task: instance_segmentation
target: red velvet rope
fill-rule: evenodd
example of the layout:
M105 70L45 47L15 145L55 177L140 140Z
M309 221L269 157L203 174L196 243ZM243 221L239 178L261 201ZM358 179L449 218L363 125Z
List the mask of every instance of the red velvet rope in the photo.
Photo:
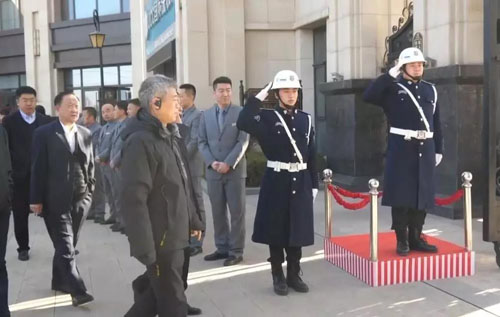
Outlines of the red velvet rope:
M364 193L362 193L352 192L337 186L335 186L335 190L341 195L345 197L354 198L363 198L370 197L370 194ZM384 192L379 192L378 195L378 197L382 197L383 193Z
M435 198L435 201L436 205L441 206L452 204L458 200L463 197L464 191L463 189L460 189L452 195L448 197L442 198Z
M364 208L370 201L370 194L352 192L337 186L334 186L330 184L328 188L338 204L350 210L356 210ZM458 189L453 195L443 198L435 198L436 205L441 206L452 204L459 200L459 199L463 197L464 191L463 189ZM351 203L344 200L341 196L357 199L363 199L357 203ZM383 192L379 192L377 196L382 198Z
M356 210L361 209L368 205L370 201L370 198L368 194L368 196L363 198L363 200L357 203L351 203L344 200L342 198L339 194L334 186L330 185L329 184L328 188L339 205L340 205L347 209L352 210Z

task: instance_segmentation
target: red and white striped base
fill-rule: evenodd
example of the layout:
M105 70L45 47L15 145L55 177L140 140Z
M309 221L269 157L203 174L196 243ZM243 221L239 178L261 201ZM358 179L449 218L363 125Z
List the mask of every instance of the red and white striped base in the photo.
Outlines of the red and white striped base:
M369 234L336 237L324 240L325 259L371 286L380 286L414 282L419 281L468 276L473 275L475 270L474 263L475 254L457 245L432 237L426 237L429 244L437 245L439 253L426 253L411 251L409 255L404 257L398 256L395 252L396 240L393 232L379 233L379 248L378 261L374 262L370 261L369 250Z

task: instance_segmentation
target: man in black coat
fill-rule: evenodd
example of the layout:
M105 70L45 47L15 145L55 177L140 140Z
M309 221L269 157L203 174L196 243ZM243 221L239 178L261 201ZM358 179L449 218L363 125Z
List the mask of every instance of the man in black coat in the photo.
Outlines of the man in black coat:
M76 264L75 251L80 231L90 208L95 181L94 176L94 157L92 145L92 137L90 131L82 126L76 125L79 113L79 99L71 92L64 92L57 95L54 102L59 115L59 120L55 121L36 130L34 134L32 152L31 204L31 208L35 213L43 216L50 237L55 248L53 264L52 289L71 294L73 306L77 306L90 302L93 298L87 291Z
M7 134L4 128L0 124L0 316L10 316L10 313L8 303L8 278L5 259L7 241L9 224L11 199L12 190L11 165Z
M271 264L274 290L277 295L287 295L289 286L299 292L308 292L309 288L300 277L300 262L303 247L314 244L313 209L313 202L318 190L318 177L315 164L314 132L310 115L295 108L298 98L298 92L301 86L298 76L293 71L285 70L277 73L273 82L268 85L255 97L250 97L240 114L237 123L238 128L256 137L268 161L267 168L262 181L252 239L254 242L268 244L271 256L268 260ZM274 109L261 109L261 102L267 97L269 89L273 89L280 102ZM287 256L287 274L286 281L282 269L285 249Z
M49 117L40 114L35 111L36 103L36 91L32 87L24 86L16 89L16 98L19 109L3 119L3 123L9 138L9 144L13 173L12 175L14 184L12 207L13 211L15 236L18 244L18 260L25 261L29 260L29 239L28 218L30 211L29 206L31 161L30 152L33 133L35 129L52 121Z
M381 75L371 83L364 93L365 101L382 107L387 117L390 128L389 133L385 167L383 205L392 207L392 229L396 231L397 242L396 253L405 257L411 249L426 252L437 252L437 247L427 244L422 235L422 231L427 209L433 209L435 202L435 169L442 159L443 147L437 91L433 84L422 80L425 62L425 58L419 49L411 47L402 51L397 64L386 74Z
M201 220L192 207L192 196L187 167L183 160L175 123L179 114L178 105L178 97L174 81L162 75L156 75L146 79L141 85L139 92L141 107L136 118L131 118L127 126L122 132L122 137L125 141L122 151L121 171L122 175L122 208L126 231L130 245L130 254L146 266L149 288L139 296L125 316L147 316L174 317L187 315L187 305L182 276L185 257L184 250L189 246L190 228L194 235L200 236L203 228Z

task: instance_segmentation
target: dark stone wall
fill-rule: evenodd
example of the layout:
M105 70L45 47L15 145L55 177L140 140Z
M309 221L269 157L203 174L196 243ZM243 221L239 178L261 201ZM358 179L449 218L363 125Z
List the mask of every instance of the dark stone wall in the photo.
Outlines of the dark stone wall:
M482 217L482 203L480 193L486 190L486 181L482 174L481 167L484 161L481 152L481 145L483 97L483 65L454 65L445 67L426 70L425 79L436 84L440 109L444 141L444 147L443 160L436 170L436 190L438 196L448 196L461 187L461 173L468 170L473 174L472 189L473 217ZM451 218L463 218L463 204L460 202L450 206L436 207L432 213Z
M382 182L383 168L387 137L387 122L382 110L362 100L362 95L371 80L360 79L327 83L320 85L320 90L326 97L326 129L325 144L327 145L323 151L328 156L328 166L334 171L334 182L351 190L367 192L367 181L371 178L377 178ZM425 80L435 83L437 87L444 141L444 160L437 169L436 193L438 197L449 196L461 187L461 173L465 171L473 172L473 216L481 217L482 204L479 193L485 189L486 182L481 173L482 160L481 153L482 107L483 103L483 65L453 65L425 70ZM454 219L463 217L463 204L459 202L451 206L437 207L429 212Z
M322 152L326 154L328 159L328 165L333 171L335 175L334 182L352 190L367 191L367 183L370 178L375 177L380 179L383 172L383 157L386 146L386 120L382 110L375 106L365 103L361 96L371 80L361 80L351 80L327 83L320 85L319 89L326 96L326 136L322 136L326 145Z

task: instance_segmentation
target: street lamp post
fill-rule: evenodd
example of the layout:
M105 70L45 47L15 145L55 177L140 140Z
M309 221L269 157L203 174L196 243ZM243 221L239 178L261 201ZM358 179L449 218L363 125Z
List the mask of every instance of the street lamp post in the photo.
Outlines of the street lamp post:
M99 48L99 54L100 76L101 82L99 94L99 103L100 107L104 101L104 80L103 65L102 48L104 44L106 34L100 32L100 25L99 14L97 10L93 10L93 18L95 29L95 31L89 34L89 37L93 48Z

